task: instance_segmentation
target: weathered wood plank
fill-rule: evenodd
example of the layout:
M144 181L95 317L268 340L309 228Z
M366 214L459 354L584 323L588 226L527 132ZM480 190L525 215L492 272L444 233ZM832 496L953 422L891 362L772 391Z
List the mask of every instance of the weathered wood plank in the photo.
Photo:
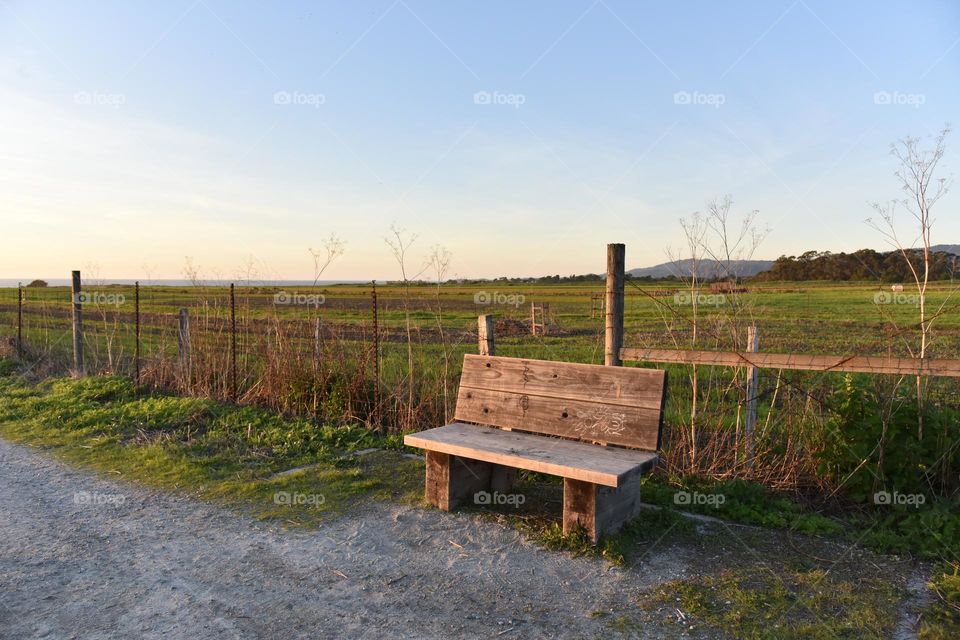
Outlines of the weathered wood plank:
M855 356L725 352L716 352L689 350L623 348L621 352L623 360L631 361L740 367L754 367L766 369L781 369L844 372L855 372L880 374L960 377L960 360L950 359L923 359L874 356Z
M467 354L464 358L460 386L498 391L510 391L555 398L629 406L659 410L664 382L664 371L654 369L618 368L584 364L503 357L489 357Z
M497 391L461 386L454 416L456 420L576 439L584 441L625 446L654 451L659 443L661 420L660 407L646 408L555 398L504 391Z
M404 436L405 445L440 453L457 456L614 487L634 473L641 473L652 469L658 461L657 453L612 447L600 447L589 444L514 431L510 432L465 423L454 423L446 426ZM431 469L428 456L428 474Z

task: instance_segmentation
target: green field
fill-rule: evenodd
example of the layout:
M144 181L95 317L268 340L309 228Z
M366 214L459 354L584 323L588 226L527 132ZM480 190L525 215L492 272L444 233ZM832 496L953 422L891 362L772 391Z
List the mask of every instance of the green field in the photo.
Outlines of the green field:
M604 284L526 284L494 281L480 284L422 284L377 286L376 332L370 285L287 288L245 285L236 287L237 400L327 422L362 423L381 431L400 432L437 425L452 415L462 354L477 352L477 315L495 315L496 354L588 363L603 362L604 318L598 307ZM690 292L677 283L638 283L627 280L625 296L625 346L643 348L744 349L747 326L758 325L762 351L813 354L907 356L916 353L919 340L917 296L868 283L764 283L739 293ZM695 386L692 367L671 365L667 415L666 451L671 473L705 473L719 478L742 473L747 465L761 480L777 486L824 489L825 475L809 452L815 447L836 446L834 406L848 378L842 374L763 370L760 381L757 464L746 465L741 429L745 396L743 370L699 367ZM141 382L198 396L232 398L230 292L224 287L141 287ZM134 287L103 286L84 284L84 351L87 371L135 375ZM24 288L22 359L39 374L64 372L71 364L71 300L68 288ZM937 283L927 294L928 313L935 318L927 351L928 357L960 357L960 297L951 283ZM887 376L852 376L876 402L876 415L882 415L882 396L901 405L910 395L912 382ZM0 339L12 350L17 330L16 289L1 289L0 294ZM960 404L956 379L937 379L924 388L932 406L954 411ZM178 311L184 307L190 314L190 362L187 370L178 360ZM546 334L531 335L531 304L549 306ZM697 420L690 416L696 387Z

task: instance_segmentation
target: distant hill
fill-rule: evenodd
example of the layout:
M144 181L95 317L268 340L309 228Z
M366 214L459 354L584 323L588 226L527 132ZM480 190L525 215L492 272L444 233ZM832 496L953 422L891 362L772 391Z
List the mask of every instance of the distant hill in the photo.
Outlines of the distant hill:
M811 252L795 258L783 256L777 260L750 260L734 261L731 265L731 270L738 278L749 278L763 274L760 279L814 279L844 280L849 279L870 279L882 274L883 279L897 280L902 279L902 256L889 252L879 252L866 249L850 254L838 254ZM683 260L662 263L654 266L628 270L628 274L635 278L663 279L689 277L692 260ZM713 260L703 259L700 264L699 277L706 280L727 276L724 264ZM960 244L941 244L930 247L933 253L960 255ZM939 278L949 278L953 264L941 258L935 261L940 268L936 270ZM845 265L839 267L836 263L846 261L863 267L866 263L870 267L862 270ZM797 262L809 264L812 260L817 268L796 269ZM822 268L832 262L830 269Z
M685 259L672 262L668 262L649 267L632 269L626 273L636 278L646 277L654 279L689 276L693 260ZM731 262L730 269L735 276L743 278L750 277L768 270L774 265L772 260L743 260ZM725 264L714 260L702 259L699 266L699 278L712 279L728 275Z
M949 253L960 256L960 244L941 244L931 246L931 251L936 252L944 252Z

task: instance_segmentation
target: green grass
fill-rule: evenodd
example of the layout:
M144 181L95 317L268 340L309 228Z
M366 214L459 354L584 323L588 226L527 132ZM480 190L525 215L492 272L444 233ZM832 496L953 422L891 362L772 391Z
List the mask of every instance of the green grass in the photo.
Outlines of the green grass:
M924 640L946 640L960 637L960 561L943 562L937 569L928 586L934 594L934 601L925 614L921 622L919 637Z
M860 638L886 638L895 621L900 594L881 578L864 583L838 578L821 569L786 571L781 576L762 570L754 572L732 569L715 576L703 576L671 582L661 588L653 601L679 610L689 617L684 624L695 629L706 625L731 637L746 640L762 640Z
M326 520L372 500L415 501L422 490L422 463L400 456L396 438L381 438L361 427L318 426L306 420L285 418L257 408L226 405L208 399L139 393L128 379L116 377L61 378L30 385L14 375L3 365L0 380L0 435L11 441L47 449L65 460L123 479L172 490L246 509L258 517L305 525ZM301 504L284 504L287 495L303 495ZM349 455L359 450L376 447L384 450L361 456ZM308 468L288 475L275 474L300 467Z

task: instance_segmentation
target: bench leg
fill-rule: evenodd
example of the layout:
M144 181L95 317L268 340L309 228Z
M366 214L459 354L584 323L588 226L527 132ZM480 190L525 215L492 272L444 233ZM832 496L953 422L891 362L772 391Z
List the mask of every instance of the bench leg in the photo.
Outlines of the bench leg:
M500 465L492 464L490 486L490 492L510 493L517 476L517 469L512 467L508 467Z
M563 529L564 534L569 534L579 524L594 543L603 535L616 532L628 521L637 515L640 507L639 492L640 473L628 477L617 489L586 482L564 478Z
M425 493L427 501L441 510L450 511L466 498L472 499L474 492L487 490L490 486L493 465L483 462L432 451L426 451L426 466Z

